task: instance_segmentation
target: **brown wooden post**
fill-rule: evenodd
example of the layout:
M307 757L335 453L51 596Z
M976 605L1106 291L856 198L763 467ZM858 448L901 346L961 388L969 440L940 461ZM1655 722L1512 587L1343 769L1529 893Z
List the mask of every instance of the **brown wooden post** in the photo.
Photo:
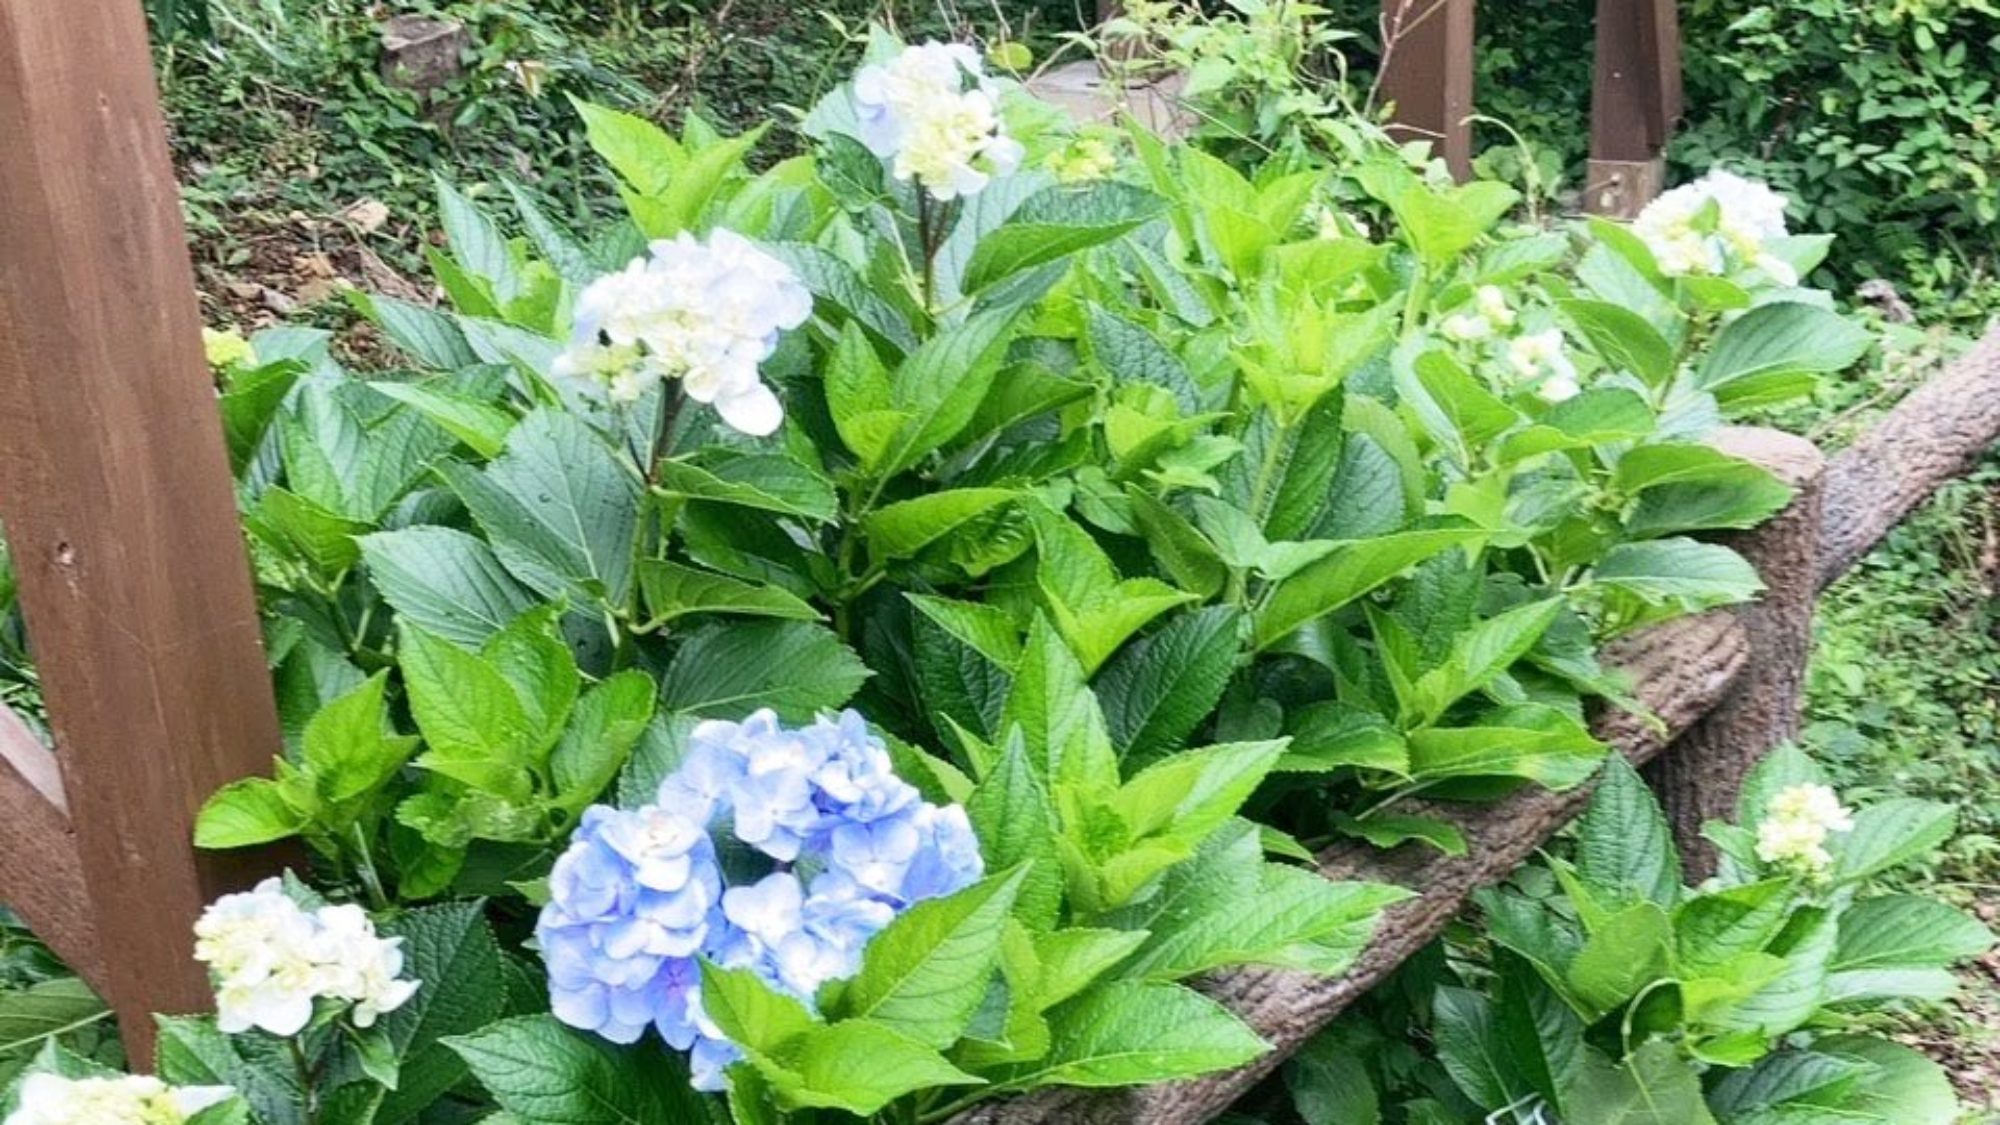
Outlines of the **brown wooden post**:
M191 925L207 898L236 884L256 857L198 855L190 845L193 813L215 787L268 766L281 741L214 394L200 342L197 300L139 0L5 0L0 3L0 472L0 508L14 556L56 746L50 756L25 731L0 727L0 891L115 1007L132 1061L144 1067L151 1055L151 1013L202 1010L211 999L201 970L191 959Z
M1680 41L1675 0L1597 0L1590 152L1585 193L1585 208L1595 213L1628 219L1659 193L1664 183L1664 150L1682 108Z
M1713 442L1722 450L1762 465L1796 490L1792 503L1767 524L1725 539L1755 567L1768 588L1759 600L1735 609L1752 649L1748 666L1722 701L1649 768L1692 879L1707 878L1715 869L1716 853L1699 831L1706 820L1731 820L1745 775L1772 749L1799 736L1819 574L1818 559L1827 461L1811 442L1791 434L1765 429L1727 428Z
M1393 106L1391 134L1401 140L1430 139L1457 179L1468 179L1471 171L1474 64L1475 0L1383 0L1381 18L1383 51L1379 87L1382 98Z

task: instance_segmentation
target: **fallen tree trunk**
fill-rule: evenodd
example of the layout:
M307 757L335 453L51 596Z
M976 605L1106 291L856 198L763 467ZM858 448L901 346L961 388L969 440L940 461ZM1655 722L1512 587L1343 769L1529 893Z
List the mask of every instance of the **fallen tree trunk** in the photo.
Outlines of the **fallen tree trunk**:
M1411 811L1446 816L1462 827L1469 845L1466 855L1450 858L1411 844L1386 852L1360 845L1333 849L1321 856L1321 871L1332 879L1395 882L1419 893L1386 913L1372 942L1346 974L1328 979L1288 970L1248 968L1216 974L1199 984L1204 992L1229 1007L1272 1043L1274 1050L1247 1067L1190 1081L1116 1092L1056 1089L977 1107L953 1118L953 1125L1189 1125L1218 1115L1347 1006L1436 936L1476 889L1500 881L1531 856L1549 835L1579 814L1590 798L1588 786L1558 794L1532 787L1486 806L1413 805ZM1636 763L1646 762L1717 704L1748 661L1749 646L1742 627L1730 613L1713 613L1670 623L1617 642L1605 655L1631 676L1638 699L1659 718L1657 723L1623 712L1607 712L1594 724L1599 735Z
M1944 484L1965 474L2000 436L2000 327L1993 329L1980 342L1899 403L1830 462L1825 483L1824 516L1819 546L1818 583L1822 589L1840 578L1906 516Z

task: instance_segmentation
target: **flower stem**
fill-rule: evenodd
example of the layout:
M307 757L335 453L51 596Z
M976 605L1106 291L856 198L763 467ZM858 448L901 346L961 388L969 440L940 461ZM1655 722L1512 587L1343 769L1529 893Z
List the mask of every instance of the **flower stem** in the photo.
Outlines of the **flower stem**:
M293 1035L286 1040L301 1090L303 1119L306 1125L319 1125L320 1110L316 1088L317 1070L310 1063L303 1048L300 1035Z

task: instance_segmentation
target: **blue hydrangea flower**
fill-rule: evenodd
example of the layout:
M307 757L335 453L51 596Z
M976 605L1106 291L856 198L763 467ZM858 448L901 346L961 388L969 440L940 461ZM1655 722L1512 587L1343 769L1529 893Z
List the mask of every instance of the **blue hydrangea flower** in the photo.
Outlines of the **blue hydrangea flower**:
M537 932L550 975L552 1008L564 1022L622 1044L636 1041L651 1025L670 1042L691 1043L695 1031L687 1015L688 993L699 981L692 957L704 947L719 920L722 879L712 841L702 825L655 805L628 812L600 806L587 810L569 848L557 861L550 876L550 901L540 916Z
M768 710L740 722L704 722L694 730L679 766L659 787L654 804L629 812L599 806L590 809L554 872L537 933L549 971L553 1011L561 1021L620 1043L634 1042L651 1026L675 1049L690 1052L694 1084L705 1091L723 1089L725 1069L742 1057L700 1007L700 960L747 971L811 1007L821 986L858 973L867 943L909 905L968 887L984 874L978 844L962 807L932 805L896 775L886 747L854 711L789 730ZM725 886L716 843L725 833L770 861L763 875Z

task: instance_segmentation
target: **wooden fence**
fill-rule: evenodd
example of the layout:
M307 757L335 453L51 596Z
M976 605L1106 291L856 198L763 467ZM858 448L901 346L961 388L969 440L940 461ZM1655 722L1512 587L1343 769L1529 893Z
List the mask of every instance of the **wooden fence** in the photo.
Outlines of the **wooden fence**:
M0 895L112 1004L135 1062L151 1058L152 1014L205 1008L209 989L190 953L190 928L204 901L279 863L280 856L196 853L190 840L199 803L223 782L264 773L281 742L214 394L200 344L197 300L138 0L4 0L0 5L0 281L0 501L45 691L55 748L44 747L17 718L0 709ZM1728 804L1744 769L1795 729L1813 598L1936 487L1964 471L2000 434L2000 331L1829 461L1801 440L1765 431L1731 431L1721 440L1782 474L1799 489L1794 505L1768 526L1737 538L1773 590L1757 605L1675 622L1619 643L1611 655L1662 723L1606 713L1596 730L1634 761L1650 761L1688 856L1702 862L1693 827ZM1489 807L1437 810L1458 820L1472 845L1465 857L1341 847L1320 857L1327 875L1401 882L1422 893L1396 908L1355 968L1336 979L1268 969L1216 974L1205 987L1258 1028L1278 1049L1251 1067L1206 1079L1117 1094L1054 1091L969 1111L961 1125L1168 1125L1209 1119L1442 928L1473 890L1502 878L1581 808L1588 794L1525 791Z
M1586 211L1617 217L1631 217L1664 187L1664 150L1682 110L1681 50L1676 0L1596 0L1589 157L1582 201ZM1407 139L1429 139L1458 179L1468 178L1474 151L1476 0L1381 0L1378 38L1381 45L1380 98L1391 108L1392 134ZM1094 83L1076 72L1096 69L1079 63L1050 84L1069 95L1059 101L1087 100ZM1151 95L1129 106L1164 121L1174 115ZM1098 0L1098 17L1107 21L1121 12L1120 0Z
M1591 105L1590 146L1583 200L1587 211L1628 218L1661 191L1664 179L1664 149L1682 109L1680 46L1676 0L1597 0ZM1475 69L1476 0L1383 0L1380 33L1382 52L1381 90L1402 136L1433 138L1439 153L1460 179L1468 177L1473 154L1471 116L1476 110Z

